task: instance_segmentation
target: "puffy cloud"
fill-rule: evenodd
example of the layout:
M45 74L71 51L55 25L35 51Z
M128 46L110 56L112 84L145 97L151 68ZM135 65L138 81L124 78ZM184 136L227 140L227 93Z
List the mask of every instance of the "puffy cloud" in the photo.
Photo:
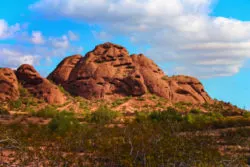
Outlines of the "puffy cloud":
M211 8L214 0L120 0L57 0L53 1L47 0L41 0L30 6L31 9L48 15L71 18L93 24L97 24L103 27L103 33L93 33L97 37L107 36L105 34L116 35L123 35L129 37L135 43L139 45L151 45L147 55L157 61L169 63L173 63L176 65L170 71L199 76L201 77L226 76L237 73L250 56L250 22L227 18L210 16Z
M31 40L33 44L39 44L37 45L41 44L44 44L45 42L44 38L41 32L39 31L33 31L32 34Z
M19 31L20 31L21 27L20 29L20 24L16 23L15 25L8 25L8 24L5 20L1 19L0 20L0 39L4 39L13 37L13 35Z
M70 44L69 45L69 40L67 36L66 35L62 35L64 36L58 38L50 37L50 39L49 39L51 42L52 46L56 48L60 48L67 49L68 48Z
M92 32L92 33L95 39L102 41L107 41L111 39L113 37L111 35L106 32L102 31L101 32L93 31Z
M1 61L0 66L5 67L16 68L22 64L28 64L33 65L38 64L40 56L36 55L29 54L20 52L15 50L12 50L8 48L4 48L0 49L0 59Z

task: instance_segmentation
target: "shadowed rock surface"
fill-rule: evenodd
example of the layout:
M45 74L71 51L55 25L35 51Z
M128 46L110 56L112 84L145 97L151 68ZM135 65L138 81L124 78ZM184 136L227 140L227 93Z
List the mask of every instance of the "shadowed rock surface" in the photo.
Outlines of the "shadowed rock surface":
M38 72L30 65L24 64L17 69L16 74L17 77L19 81L23 86L25 88L32 94L36 97L42 99L51 104L61 104L65 103L66 99L65 95L59 90L57 86L53 84L48 80L44 78L42 78Z
M185 76L181 76L167 77L161 69L151 60L142 54L130 56L128 52L124 47L110 43L104 43L106 44L99 45L92 51L88 53L84 57L76 56L72 56L65 59L58 66L55 71L50 74L48 78L57 84L61 84L71 94L84 97L88 99L102 99L115 98L123 96L141 96L148 92L152 93L170 100L174 102L182 101L187 102L198 103L211 102L212 100L205 91L203 86L196 78Z
M8 68L0 68L0 101L15 100L16 100L20 97L19 96L18 82L15 74L14 71Z

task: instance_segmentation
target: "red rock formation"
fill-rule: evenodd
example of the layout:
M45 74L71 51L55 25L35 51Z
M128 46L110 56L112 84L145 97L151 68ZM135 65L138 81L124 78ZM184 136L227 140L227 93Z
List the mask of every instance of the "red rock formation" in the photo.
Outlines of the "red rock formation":
M170 100L174 102L185 101L185 102L200 103L209 102L212 100L205 91L201 83L196 79L191 77L183 76L167 77L161 69L151 60L142 54L130 56L128 52L124 47L110 43L106 43L96 47L93 51L87 53L85 57L75 56L66 58L48 78L58 84L62 84L67 91L74 95L81 96L89 99L96 98L111 98L130 95L135 96L140 96L148 92L152 93Z
M110 43L107 43L102 45L97 46L93 51L88 53L85 57L81 58L81 59L76 66L72 71L69 78L67 86L64 86L66 90L75 95L82 96L89 99L94 98L107 98L111 96L115 97L122 96L126 96L130 95L137 96L142 95L147 92L143 80L140 76L140 74L136 71L131 58L128 53L126 49L118 45L114 45Z
M79 61L82 56L80 55L74 55L69 57L68 57L63 60L57 67L54 71L54 72L49 75L48 78L50 80L57 84L63 84L67 81L72 70L76 65Z
M15 74L14 71L8 68L0 68L0 101L16 100L20 97L19 96L18 82Z
M65 95L59 90L57 86L53 84L49 81L46 79L41 77L39 74L32 66L26 64L19 67L16 72L17 77L19 81L23 86L25 88L32 94L36 97L39 98L43 99L47 102L51 104L61 104L65 103L66 99Z

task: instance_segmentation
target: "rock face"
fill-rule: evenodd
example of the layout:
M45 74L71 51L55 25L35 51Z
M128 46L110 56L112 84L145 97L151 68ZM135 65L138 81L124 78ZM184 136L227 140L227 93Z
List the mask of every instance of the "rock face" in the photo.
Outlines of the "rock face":
M16 100L20 97L19 96L18 82L15 74L14 71L8 68L0 68L0 101Z
M43 99L47 102L51 104L61 104L65 103L66 99L65 95L59 90L57 86L53 84L48 80L44 78L42 78L39 74L32 66L26 64L19 67L16 72L16 75L19 81L23 86L25 88L32 94L36 97L39 98Z
M69 76L72 70L76 65L78 63L82 56L80 55L75 55L68 57L63 60L57 67L55 71L48 76L48 79L52 81L57 84L61 84L63 85L69 78Z
M148 92L152 93L170 100L174 102L184 101L186 102L199 103L210 102L211 99L204 89L201 83L196 79L191 77L183 76L167 77L161 69L151 60L142 54L130 56L128 52L124 47L110 43L106 43L96 47L94 50L88 53L84 57L76 56L72 56L65 59L58 66L55 71L50 74L48 78L57 84L61 84L70 93L77 96L81 96L89 99L114 98L124 96L141 96Z

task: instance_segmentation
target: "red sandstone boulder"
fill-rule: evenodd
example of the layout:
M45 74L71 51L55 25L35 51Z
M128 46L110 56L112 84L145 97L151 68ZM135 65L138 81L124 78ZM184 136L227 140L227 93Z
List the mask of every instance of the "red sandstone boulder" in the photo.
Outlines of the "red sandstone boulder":
M14 71L8 68L0 68L0 101L16 100L20 97L19 96L18 82L15 74Z
M212 102L211 98L209 96L205 91L203 86L200 81L195 78L187 76L174 76L170 78L169 81L170 88L172 92L172 98L171 96L172 101L176 101L180 102L181 101L185 101L193 103L199 103Z
M40 75L32 66L26 64L19 67L16 72L17 77L19 81L23 86L25 88L32 94L36 97L39 98L43 99L47 102L51 104L61 104L65 103L66 99L65 95L59 90L57 86L53 84L48 80L44 78L43 79Z

